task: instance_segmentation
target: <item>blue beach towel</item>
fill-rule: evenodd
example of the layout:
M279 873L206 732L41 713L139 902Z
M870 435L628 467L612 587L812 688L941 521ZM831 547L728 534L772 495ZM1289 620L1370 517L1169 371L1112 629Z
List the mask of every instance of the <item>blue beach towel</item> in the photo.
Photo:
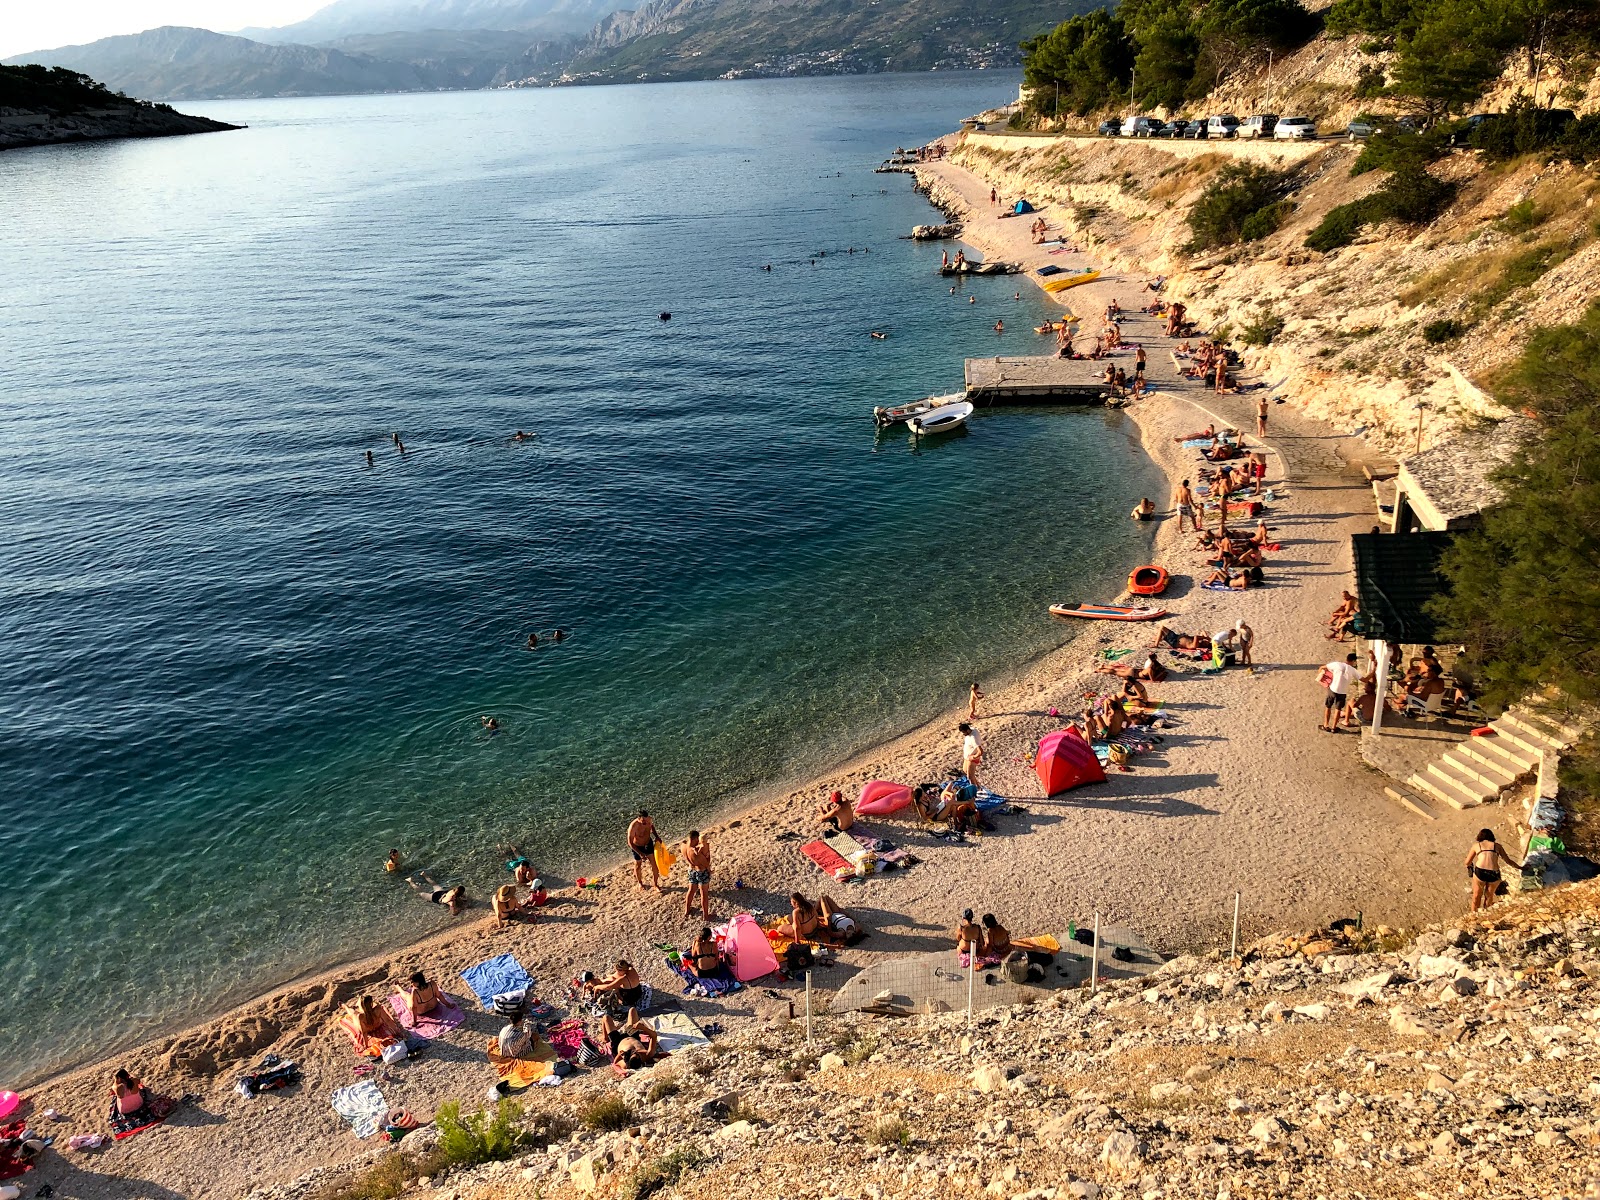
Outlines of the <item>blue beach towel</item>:
M979 787L976 791L973 801L980 812L986 813L995 811L1008 803L1007 799L986 788Z
M462 977L487 1011L492 1009L492 998L497 994L532 988L534 981L512 954L503 954L479 963L463 971Z
M680 960L666 957L665 962L686 984L684 994L701 996L709 998L722 996L742 990L744 985L727 974L724 966L722 977L702 978L693 974Z

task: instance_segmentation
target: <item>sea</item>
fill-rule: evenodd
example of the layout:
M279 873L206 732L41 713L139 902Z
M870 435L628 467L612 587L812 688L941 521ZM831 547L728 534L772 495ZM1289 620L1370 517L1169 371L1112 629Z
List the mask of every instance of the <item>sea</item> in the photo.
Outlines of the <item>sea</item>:
M905 239L913 225L940 219L904 176L872 168L1016 93L1016 73L982 72L200 103L181 107L249 127L236 133L13 150L0 157L0 874L10 900L0 936L8 1000L0 1031L0 1087L13 1086L209 1016L304 972L419 938L450 920L379 868L386 853L481 895L504 876L498 846L514 842L557 881L616 861L630 810L646 805L669 835L764 788L804 779L962 702L970 680L996 683L1076 632L1045 615L1051 601L1108 599L1149 545L1126 511L1161 485L1128 420L1107 410L999 408L924 446L873 426L872 407L960 389L964 356L1037 352L1046 301L1022 279L974 279L954 293L935 273L942 246Z

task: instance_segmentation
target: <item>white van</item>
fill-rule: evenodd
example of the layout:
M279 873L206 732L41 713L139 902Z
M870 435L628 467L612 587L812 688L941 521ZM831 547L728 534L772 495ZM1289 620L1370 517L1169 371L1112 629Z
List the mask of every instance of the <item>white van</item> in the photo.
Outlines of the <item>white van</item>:
M1257 114L1247 118L1237 132L1237 137L1251 139L1270 138L1279 119L1276 114Z
M1208 117L1207 122L1207 133L1209 138L1231 138L1235 136L1241 126L1237 117L1231 114L1219 114Z
M1133 137L1149 137L1153 130L1162 127L1163 123L1156 119L1146 116L1129 116L1123 122L1121 131L1122 136Z

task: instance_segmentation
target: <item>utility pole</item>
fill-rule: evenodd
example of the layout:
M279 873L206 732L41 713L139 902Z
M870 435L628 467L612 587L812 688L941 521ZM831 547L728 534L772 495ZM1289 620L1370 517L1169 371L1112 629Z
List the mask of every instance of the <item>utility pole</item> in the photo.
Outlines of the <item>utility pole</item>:
M1272 80L1273 58L1273 52L1269 47L1269 58L1267 76L1266 103L1266 107L1265 111L1270 112L1272 105Z

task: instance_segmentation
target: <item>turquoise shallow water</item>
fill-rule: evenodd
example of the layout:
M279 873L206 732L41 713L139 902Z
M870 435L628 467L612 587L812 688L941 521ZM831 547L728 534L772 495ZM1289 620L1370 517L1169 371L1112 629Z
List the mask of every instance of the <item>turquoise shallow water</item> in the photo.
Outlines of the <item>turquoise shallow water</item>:
M1109 594L1146 545L1125 510L1159 479L1115 414L1027 409L984 414L963 434L913 454L903 434L874 438L869 407L957 387L964 354L1032 351L1043 300L1013 280L979 280L955 298L931 274L940 250L896 239L932 213L903 177L870 173L889 148L919 143L1015 89L1013 76L990 73L211 104L206 112L250 124L247 133L14 152L0 157L0 790L0 874L17 900L0 938L12 998L0 1030L0 1084L96 1055L368 946L375 928L396 944L438 926L439 912L403 899L374 866L391 844L438 876L489 883L499 840L534 846L541 864L584 866L613 857L619 813L643 801L673 819L726 804L744 789L806 774L952 705L973 675L992 678L1066 639L1042 614L1050 600ZM527 631L570 627L567 643L529 653Z

